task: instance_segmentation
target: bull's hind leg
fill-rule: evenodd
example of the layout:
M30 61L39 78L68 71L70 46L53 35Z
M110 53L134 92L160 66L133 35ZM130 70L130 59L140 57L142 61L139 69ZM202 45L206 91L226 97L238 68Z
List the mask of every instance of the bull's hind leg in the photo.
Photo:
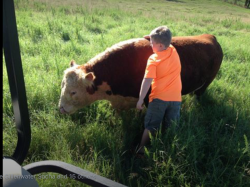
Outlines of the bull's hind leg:
M197 100L200 100L201 97L204 93L211 82L207 83L205 83L198 89L194 91L194 93L196 96Z
M217 71L213 73L215 74L213 76L212 74L209 78L205 79L208 80L204 82L203 85L194 91L194 93L196 96L198 100L199 100L202 95L203 95L207 88L212 82L215 78L217 73Z
M209 64L211 64L211 65L210 69L212 73L209 75L210 76L203 79L206 80L201 87L194 91L194 93L197 97L198 101L199 100L201 96L205 91L207 88L212 82L215 78L220 68L220 66L222 62L223 55L222 50L219 44L217 44L218 46L217 52L218 55L215 56L215 58L213 58Z

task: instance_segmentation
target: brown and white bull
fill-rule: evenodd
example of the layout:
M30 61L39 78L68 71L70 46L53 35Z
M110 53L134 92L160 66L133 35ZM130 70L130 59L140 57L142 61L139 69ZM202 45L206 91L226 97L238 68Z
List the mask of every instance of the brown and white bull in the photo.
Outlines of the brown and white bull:
M137 39L133 39L118 43L107 49L93 58L87 63L82 65L78 65L72 60L70 64L71 68L65 69L61 87L61 95L59 103L60 113L71 114L75 112L79 109L92 103L97 100L108 100L114 108L120 110L124 109L135 108L139 95L140 88L148 58L153 52L149 40L142 38ZM213 35L204 34L197 36L173 37L171 43L177 50L180 57L182 68L181 74L182 84L182 95L194 92L198 97L202 94L213 80L219 70L221 63L222 63L223 53L219 43ZM148 101L148 95L145 99L146 104Z

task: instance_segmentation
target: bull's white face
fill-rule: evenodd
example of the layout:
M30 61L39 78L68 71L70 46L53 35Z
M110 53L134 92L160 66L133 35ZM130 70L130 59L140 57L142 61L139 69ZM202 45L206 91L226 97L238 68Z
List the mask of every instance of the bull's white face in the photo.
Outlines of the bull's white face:
M75 112L79 109L92 103L91 99L91 95L86 91L87 87L92 86L93 82L94 75L91 73L85 74L81 69L77 68L79 66L74 64L71 67L64 71L64 75L61 86L61 94L59 102L59 108L61 113L66 114L71 114Z

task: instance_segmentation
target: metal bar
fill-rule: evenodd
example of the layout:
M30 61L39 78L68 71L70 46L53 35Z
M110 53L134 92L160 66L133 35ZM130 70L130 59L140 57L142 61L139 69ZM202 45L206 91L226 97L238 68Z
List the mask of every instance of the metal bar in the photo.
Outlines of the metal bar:
M24 166L23 168L33 175L45 172L50 172L59 173L67 177L81 182L92 186L99 187L127 187L123 185L106 178L102 177L98 175L82 169L78 167L59 161L41 161Z
M27 154L30 145L31 135L29 115L28 111L26 94L22 66L18 38L15 14L14 4L13 0L3 0L3 45L5 60L6 64L11 95L16 126L18 136L18 140L16 148L12 156L21 166Z

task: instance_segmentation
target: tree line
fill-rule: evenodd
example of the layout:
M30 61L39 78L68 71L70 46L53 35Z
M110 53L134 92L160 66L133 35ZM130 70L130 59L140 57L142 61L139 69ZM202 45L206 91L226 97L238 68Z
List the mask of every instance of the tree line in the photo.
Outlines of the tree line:
M250 0L246 0L245 3L245 8L250 8Z
M244 7L243 6L246 8L250 8L250 0L224 0L222 1L226 2L236 5Z

